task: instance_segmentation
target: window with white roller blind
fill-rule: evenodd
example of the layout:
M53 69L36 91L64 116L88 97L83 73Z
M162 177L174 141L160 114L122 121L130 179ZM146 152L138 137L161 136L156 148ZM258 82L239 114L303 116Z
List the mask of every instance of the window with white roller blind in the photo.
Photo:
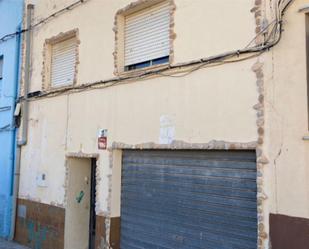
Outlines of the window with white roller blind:
M168 1L163 2L133 13L129 15L125 16L124 38L125 70L127 71L154 65L165 63L169 62L170 46L170 5Z
M51 87L58 87L73 84L75 75L76 59L76 51L77 43L75 37L53 44L51 47Z

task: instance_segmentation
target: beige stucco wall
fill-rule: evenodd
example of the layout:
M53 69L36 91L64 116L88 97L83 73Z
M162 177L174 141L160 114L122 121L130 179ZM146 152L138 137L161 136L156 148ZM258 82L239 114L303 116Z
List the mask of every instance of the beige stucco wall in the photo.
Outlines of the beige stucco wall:
M97 191L97 214L119 216L119 191L113 191L116 196L111 204L109 190L112 180L117 181L121 172L112 176L111 152L97 150L97 134L100 129L108 129L108 144L109 148L115 142L133 145L152 142L156 144L160 142L160 117L165 116L170 118L175 129L174 140L190 143L207 143L212 140L246 143L258 140L256 111L253 107L258 101L258 94L256 84L256 74L251 70L257 58L241 62L201 69L185 77L176 78L160 76L99 89L34 100L30 102L29 131L29 142L22 150L20 197L66 207L66 155L73 153L98 154ZM264 212L265 230L268 231L267 217L269 212L309 218L309 143L301 138L308 133L306 62L305 43L305 13L298 13L298 8L305 4L306 0L296 0L284 17L284 32L279 45L258 59L263 64L265 91L265 142L262 148L269 162L263 169L263 183L266 200L263 206ZM80 42L77 84L81 84L114 78L114 18L117 11L129 4L130 0L89 0L84 4L58 17L34 30L32 50L31 91L42 90L43 47L45 40L66 31L77 29ZM255 24L254 13L250 12L255 2L250 0L225 1L209 0L175 0L176 9L175 16L174 64L243 48L255 35ZM49 0L47 1L36 1L34 23L72 2L71 1ZM41 172L46 173L48 187L39 187L36 182L36 175ZM264 9L270 22L274 18L266 0ZM114 163L119 162L119 157L115 157ZM120 187L114 183L114 189Z
M257 98L254 76L250 68L250 62L226 66L223 75L220 68L205 69L185 78L159 78L127 84L99 90L95 90L63 96L38 100L30 102L30 114L29 143L23 150L21 186L20 195L39 199L45 203L56 202L62 205L64 196L65 154L77 152L90 153L100 153L97 149L97 136L99 129L108 129L108 142L110 147L113 142L121 142L132 145L149 142L159 143L160 131L160 115L168 115L173 118L175 129L175 139L191 143L206 143L212 140L221 140L233 142L251 142L257 139L255 122L256 116L254 106ZM100 207L106 211L107 180L106 175L110 174L108 164L108 152L101 152L99 163L102 176L101 182L100 195ZM48 172L49 184L48 188L41 189L36 187L34 173L41 168L43 168ZM243 74L234 74L239 70L243 70ZM244 90L247 94L241 94ZM29 181L32 177L34 181Z
M30 101L30 114L29 141L22 153L22 164L20 197L34 199L49 204L65 205L65 172L66 154L71 153L99 153L99 175L97 212L106 214L109 210L108 193L110 169L109 151L97 151L97 136L99 129L108 129L108 143L110 147L113 142L120 142L131 145L150 142L159 143L160 131L160 116L165 115L170 118L175 129L175 139L189 143L207 143L212 140L246 143L257 141L256 122L256 112L252 107L257 103L256 78L251 68L257 59L252 59L247 61L201 70L182 78L160 77L120 85L107 88ZM42 77L43 47L45 40L66 31L78 28L80 44L79 49L78 84L87 83L112 78L114 69L113 53L114 49L114 17L117 11L131 2L127 0L113 1L90 0L81 6L58 17L33 31L31 91L42 90ZM254 35L255 19L250 11L255 1L233 1L233 11L228 11L226 6L232 7L230 1L210 1L198 0L193 2L186 0L176 0L175 25L176 39L174 43L175 63L211 56L231 50L243 48ZM50 1L36 1L34 22L70 3L70 1ZM42 170L47 173L48 187L44 188L36 186L35 173ZM216 13L224 14L225 21L216 17ZM202 10L207 11L207 16Z
M64 32L78 28L80 42L79 59L81 63L78 68L78 83L87 83L114 77L114 60L113 56L114 48L114 20L116 12L133 1L127 0L119 0L115 1L111 0L88 0L86 3L79 7L55 18L51 21L35 29L33 37L32 75L31 90L33 91L41 89L42 81L42 67L43 59L42 55L44 42L47 39L57 35L61 32ZM174 63L183 62L202 57L206 57L232 50L244 48L254 35L254 19L250 10L253 6L254 0L234 0L232 4L229 0L222 1L206 0L176 0L175 25L175 32L177 37L174 43L175 57ZM36 2L35 9L34 23L56 11L73 2L66 0L61 0L35 1L28 0L27 2ZM217 18L219 14L225 18Z
M308 115L306 67L306 42L305 13L299 13L299 8L305 5L309 1L301 0L296 0L288 10L284 18L284 30L281 42L269 53L264 57L265 65L265 72L267 76L265 84L266 90L266 142L265 147L268 152L269 162L267 176L267 183L271 189L270 194L270 212L299 217L304 217L309 218L309 141L303 141L303 136L308 135Z
M202 69L182 78L158 77L100 89L96 89L54 97L38 99L30 102L29 133L29 143L22 151L22 159L20 197L37 200L44 203L65 206L65 176L66 154L73 153L98 154L98 191L97 214L118 216L119 212L119 196L113 200L111 211L109 190L112 171L110 151L98 151L97 146L97 134L100 129L108 129L108 143L109 147L115 142L133 145L152 142L158 144L160 136L160 118L164 115L170 118L175 129L174 139L189 143L207 143L212 140L246 143L257 140L256 110L252 108L258 101L258 94L256 84L256 75L251 69L257 58L241 62ZM259 60L263 64L265 87L265 141L263 149L269 162L264 168L263 181L266 199L264 207L266 216L269 212L309 218L309 142L301 140L308 132L305 42L305 20L304 13L299 13L298 8L304 4L306 0L296 0L284 17L284 31L282 39L278 46L261 56ZM130 0L89 0L83 5L52 20L34 31L32 50L31 91L42 90L42 77L43 47L45 40L59 34L77 28L80 42L77 84L89 83L114 78L114 18L117 11L129 4ZM209 56L244 47L255 35L255 25L254 13L250 12L255 2L250 0L175 0L176 7L175 20L174 63L178 63ZM71 1L50 0L46 1L31 1L36 3L34 22L71 3ZM37 172L47 172L48 187L38 187L35 180ZM263 6L270 22L273 18L267 0ZM269 228L266 222L266 233Z

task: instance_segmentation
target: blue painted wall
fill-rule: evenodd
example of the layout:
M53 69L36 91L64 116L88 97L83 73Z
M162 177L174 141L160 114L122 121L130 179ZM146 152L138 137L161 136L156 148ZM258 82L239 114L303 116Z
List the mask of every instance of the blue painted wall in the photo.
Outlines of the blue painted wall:
M16 130L14 126L14 120L13 115L15 107L19 77L20 39L19 35L14 37L3 42L0 41L0 57L3 57L3 80L0 79L0 237L8 238L10 233L12 205L12 196L15 149L15 137ZM20 27L22 22L23 0L0 0L0 38L9 33L16 32Z

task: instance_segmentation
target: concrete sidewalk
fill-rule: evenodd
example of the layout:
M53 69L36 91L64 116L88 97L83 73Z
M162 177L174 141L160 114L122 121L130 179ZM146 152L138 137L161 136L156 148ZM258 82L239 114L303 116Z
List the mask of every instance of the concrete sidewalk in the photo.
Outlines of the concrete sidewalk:
M18 244L14 242L7 241L2 239L0 239L0 249L30 249L27 247L25 247Z

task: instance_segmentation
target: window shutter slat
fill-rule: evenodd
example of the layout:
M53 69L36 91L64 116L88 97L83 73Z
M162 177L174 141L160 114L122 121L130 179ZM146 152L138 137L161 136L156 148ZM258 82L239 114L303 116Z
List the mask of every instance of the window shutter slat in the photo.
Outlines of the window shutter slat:
M143 10L137 12L130 15L125 18L125 66L133 65L139 63L169 56L170 48L169 34L170 16L170 6L168 2L164 2Z

